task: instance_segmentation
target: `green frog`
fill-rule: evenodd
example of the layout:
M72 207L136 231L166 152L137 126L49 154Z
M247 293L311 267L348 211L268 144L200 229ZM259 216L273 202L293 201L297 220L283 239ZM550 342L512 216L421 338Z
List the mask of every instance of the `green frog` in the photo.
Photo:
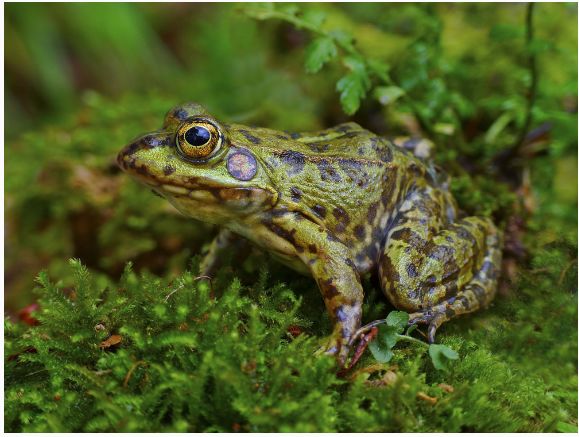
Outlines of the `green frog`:
M428 159L429 143L415 139L389 139L378 136L352 122L316 132L296 133L224 123L217 120L198 104L188 103L169 110L160 130L143 135L125 147L118 155L118 164L122 169L166 199L186 216L222 227L201 266L201 274L210 275L218 266L220 254L241 236L257 245L288 266L315 279L333 324L333 330L322 349L344 365L353 344L364 332L361 323L363 295L361 276L377 270L382 290L396 308L410 313L410 323L428 324L428 341L434 342L437 328L449 319L486 307L495 295L501 260L501 233L489 218L469 216L460 213L448 187L448 178Z

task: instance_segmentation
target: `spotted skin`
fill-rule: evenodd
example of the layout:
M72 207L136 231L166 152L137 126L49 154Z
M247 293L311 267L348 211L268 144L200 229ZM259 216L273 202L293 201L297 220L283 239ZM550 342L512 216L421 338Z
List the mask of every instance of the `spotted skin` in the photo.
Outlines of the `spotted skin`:
M176 107L167 114L161 130L139 137L118 154L120 168L165 198L186 216L221 226L223 230L215 240L201 266L201 274L213 274L219 263L220 255L240 236L263 248L284 264L315 279L334 327L322 350L337 357L339 363L344 365L351 345L359 333L363 295L360 276L378 269L383 291L396 307L411 312L412 323L428 323L432 341L440 324L454 317L488 305L495 293L501 253L500 233L490 220L477 217L458 218L457 205L448 190L448 178L428 161L432 148L431 143L411 138L384 139L351 122L318 132L292 133L218 122L199 104L190 103ZM214 125L220 139L210 147L211 153L201 159L189 160L175 136L180 127L184 131L199 118Z

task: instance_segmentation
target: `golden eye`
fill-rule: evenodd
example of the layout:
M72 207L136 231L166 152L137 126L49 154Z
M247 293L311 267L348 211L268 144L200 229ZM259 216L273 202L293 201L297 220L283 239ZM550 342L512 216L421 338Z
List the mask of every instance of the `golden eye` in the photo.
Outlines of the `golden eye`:
M180 126L177 132L177 145L178 149L185 158L196 161L200 161L204 160L216 152L220 147L223 140L222 136L219 130L215 125L204 119L193 119L185 122Z

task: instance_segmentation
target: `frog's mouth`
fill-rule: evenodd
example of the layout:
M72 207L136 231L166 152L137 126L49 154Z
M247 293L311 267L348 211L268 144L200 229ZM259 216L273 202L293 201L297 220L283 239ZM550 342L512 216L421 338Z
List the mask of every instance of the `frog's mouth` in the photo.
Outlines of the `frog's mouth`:
M275 191L258 187L235 187L204 185L200 184L193 188L168 184L162 184L153 189L163 195L166 193L177 199L188 199L206 204L211 203L221 205L225 207L232 207L242 209L246 209L250 207L273 207L277 203L278 195Z

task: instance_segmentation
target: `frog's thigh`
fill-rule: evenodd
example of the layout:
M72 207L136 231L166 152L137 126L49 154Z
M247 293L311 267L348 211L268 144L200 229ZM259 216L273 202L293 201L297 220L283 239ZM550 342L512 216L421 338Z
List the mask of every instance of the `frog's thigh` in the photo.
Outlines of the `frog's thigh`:
M401 212L389 233L379 265L379 270L383 288L388 297L397 308L416 313L411 316L412 320L419 323L431 323L432 340L436 329L440 324L456 315L472 312L491 301L496 289L496 271L500 262L500 245L498 233L493 223L487 219L475 217L467 217L440 230L433 223L439 222L438 215L431 215L439 201L431 197L431 201L418 198L419 202Z
M410 322L429 324L428 335L429 342L433 343L437 328L443 323L459 315L469 313L485 307L491 302L496 292L502 254L501 235L490 222L489 231L486 235L486 247L482 264L475 272L473 277L463 288L459 290L454 297L446 298L441 302L425 310L419 311L410 315Z

